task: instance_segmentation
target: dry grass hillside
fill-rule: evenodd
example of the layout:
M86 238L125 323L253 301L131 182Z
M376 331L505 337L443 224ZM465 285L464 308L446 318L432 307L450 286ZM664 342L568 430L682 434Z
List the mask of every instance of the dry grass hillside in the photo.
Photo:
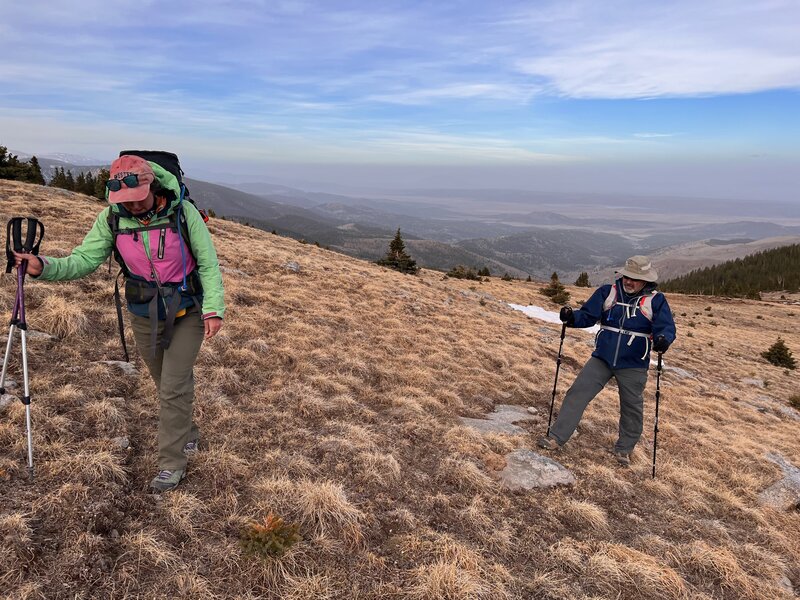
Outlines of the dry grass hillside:
M415 598L419 599L790 598L800 590L800 512L762 508L757 495L783 475L764 455L775 451L800 466L800 424L787 400L798 393L797 374L769 365L758 355L781 335L800 357L800 307L748 301L670 296L681 336L665 358L670 368L663 377L657 480L649 478L655 375L648 384L644 436L629 470L617 468L609 452L615 438L618 411L614 388L605 390L588 409L578 436L554 457L576 474L575 487L527 492L507 492L495 479L507 453L519 446L532 448L546 426L560 327L529 319L504 303L547 305L537 283L444 281L436 271L412 277L231 222L214 220L210 224L224 271L228 312L222 333L203 348L197 367L196 414L206 445L189 463L189 476L177 490L158 497L146 488L156 469L157 405L154 388L137 356L138 374L131 376L101 361L121 358L107 267L78 282L26 284L29 327L58 338L29 340L36 478L26 478L24 408L18 401L0 408L0 594L10 598ZM42 253L64 256L79 242L102 205L78 194L0 180L0 223L15 215L36 215L48 226ZM241 528L272 513L298 524L303 540L278 559L244 556L239 543ZM480 417L497 404L533 405L543 415L526 436L481 435L461 425L458 416ZM559 399L590 352L591 335L568 332ZM0 307L6 316L13 303L15 277L0 279ZM10 377L21 382L16 352ZM586 298L590 290L570 288L576 299ZM300 264L299 274L285 267L290 260ZM131 442L125 451L115 439L124 436Z

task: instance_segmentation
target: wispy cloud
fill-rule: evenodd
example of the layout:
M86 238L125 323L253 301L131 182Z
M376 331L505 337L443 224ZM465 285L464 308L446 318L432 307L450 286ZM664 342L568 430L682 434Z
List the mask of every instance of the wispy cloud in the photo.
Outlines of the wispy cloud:
M679 133L666 133L645 132L633 133L633 136L636 138L648 139L655 138L667 138L674 137L680 135Z
M375 4L312 0L179 0L167 3L143 0L134 5L100 0L76 0L69 4L31 0L15 3L5 0L0 31L5 46L0 61L1 143L36 151L51 132L45 150L98 154L81 146L93 141L101 151L119 144L107 137L136 130L143 138L188 148L188 152L260 157L266 160L453 162L548 162L650 156L690 148L699 156L734 147L745 156L768 148L770 156L797 156L798 117L785 106L761 114L742 105L732 108L748 118L724 121L725 112L707 109L718 97L800 89L799 4L793 0L678 0L668 3L643 3L636 0L510 0L503 2L408 3L396 0ZM783 121L764 135L753 122L759 118ZM692 100L691 109L666 106L669 99ZM750 138L730 139L745 120Z

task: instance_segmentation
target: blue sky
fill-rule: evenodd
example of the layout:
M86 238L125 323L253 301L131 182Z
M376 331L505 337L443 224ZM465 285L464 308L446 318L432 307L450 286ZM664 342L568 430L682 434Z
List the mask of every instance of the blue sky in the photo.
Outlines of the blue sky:
M104 0L57 2L0 0L0 143L20 152L65 152L111 160L122 147L164 148L178 152L190 176L214 180L324 181L379 186L496 187L755 198L796 201L800 147L800 3L792 0L671 1L412 2L194 1L120 3Z

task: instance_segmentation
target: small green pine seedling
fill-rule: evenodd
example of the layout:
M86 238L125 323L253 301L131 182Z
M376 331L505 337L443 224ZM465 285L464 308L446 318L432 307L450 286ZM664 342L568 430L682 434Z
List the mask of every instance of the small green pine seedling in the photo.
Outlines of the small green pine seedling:
M690 331L686 333L686 336L691 338L692 336L693 338L693 333Z
M710 306L707 307L703 310L707 311L711 311L712 309L712 307Z
M278 557L282 555L293 545L303 539L298 532L299 526L295 524L286 524L283 519L270 512L262 523L252 522L242 529L240 536L240 544L245 554L256 555L264 557Z
M790 396L788 400L789 405L798 410L800 410L800 394L795 394L791 396Z
M709 341L708 344L709 347L714 347L714 343L713 341Z
M485 306L486 304L486 300L483 298L482 297L479 301L479 303L481 306Z
M756 319L763 320L763 316L762 315L758 315L757 314Z
M681 315L682 316L684 317L688 315L687 314L686 312L682 312Z

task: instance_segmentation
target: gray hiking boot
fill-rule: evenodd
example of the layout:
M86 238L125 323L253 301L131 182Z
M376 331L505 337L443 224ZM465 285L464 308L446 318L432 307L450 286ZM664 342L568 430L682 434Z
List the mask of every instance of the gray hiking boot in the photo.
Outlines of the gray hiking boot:
M537 447L547 450L558 450L561 446L556 439L550 436L545 436L540 439L537 443Z
M614 451L614 456L616 460L619 465L625 467L629 467L631 462L629 453L620 452L618 451Z
M174 489L185 477L185 469L176 469L174 470L161 470L155 478L150 482L150 487L162 492Z
M186 456L191 455L198 453L200 441L198 437L197 439L187 441L183 448L183 452Z

